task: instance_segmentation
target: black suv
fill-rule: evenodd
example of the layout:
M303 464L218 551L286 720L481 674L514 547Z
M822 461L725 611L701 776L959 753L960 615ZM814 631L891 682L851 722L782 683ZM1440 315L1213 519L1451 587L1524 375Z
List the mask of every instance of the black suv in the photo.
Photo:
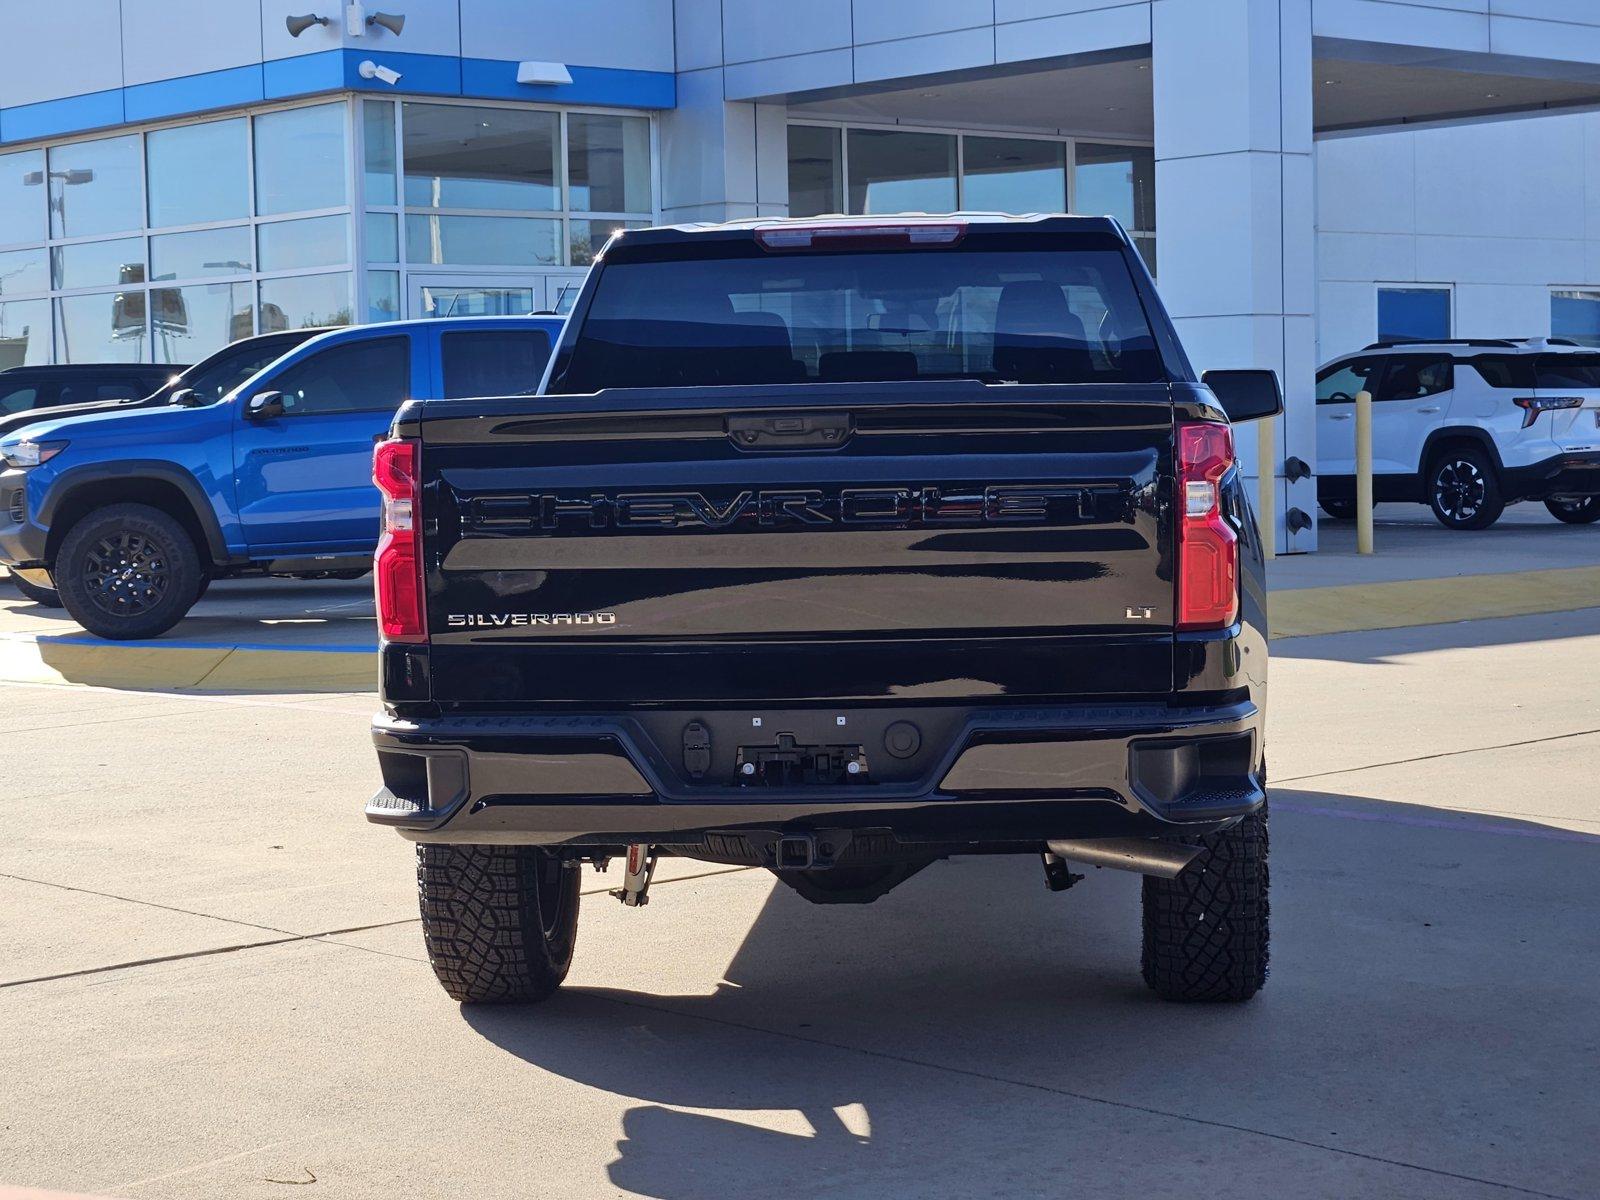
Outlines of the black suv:
M622 860L621 901L642 904L657 855L764 867L814 903L870 902L941 858L969 854L1031 855L1056 891L1078 883L1077 862L1143 873L1144 979L1163 998L1242 1001L1261 988L1267 968L1266 627L1263 550L1235 456L1230 422L1282 411L1276 376L1256 371L1195 375L1133 242L1110 218L956 215L702 225L623 233L590 272L538 397L408 402L374 457L386 523L376 560L383 706L373 731L384 783L366 814L418 843L423 935L438 979L460 1001L543 999L564 979L573 949L581 863Z
M49 408L52 417L60 414L60 408L142 399L161 388L186 368L181 365L121 364L72 364L15 367L0 373L0 418L9 418Z

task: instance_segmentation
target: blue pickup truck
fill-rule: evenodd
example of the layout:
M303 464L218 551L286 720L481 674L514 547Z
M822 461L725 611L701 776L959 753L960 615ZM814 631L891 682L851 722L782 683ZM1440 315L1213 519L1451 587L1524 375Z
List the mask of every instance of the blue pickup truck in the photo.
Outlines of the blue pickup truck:
M339 329L311 338L211 405L85 414L31 424L0 438L0 562L30 583L53 584L74 620L102 638L126 640L156 637L180 621L213 579L245 575L353 578L369 570L379 531L380 499L370 477L372 449L403 401L533 393L564 320L559 317L505 317L413 321Z

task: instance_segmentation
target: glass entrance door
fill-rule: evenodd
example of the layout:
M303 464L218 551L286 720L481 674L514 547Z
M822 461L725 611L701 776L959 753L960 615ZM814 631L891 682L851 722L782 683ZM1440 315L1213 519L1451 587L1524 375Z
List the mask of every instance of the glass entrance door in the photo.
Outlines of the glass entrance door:
M526 315L546 309L545 282L543 276L470 276L412 273L409 278L409 294L408 316L412 318L448 318Z

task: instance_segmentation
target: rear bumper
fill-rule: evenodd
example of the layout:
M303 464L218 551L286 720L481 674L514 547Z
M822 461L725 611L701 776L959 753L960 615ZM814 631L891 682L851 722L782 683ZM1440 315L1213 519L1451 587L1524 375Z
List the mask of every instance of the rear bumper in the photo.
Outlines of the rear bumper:
M1503 482L1507 497L1534 500L1600 495L1600 451L1580 451L1560 454L1524 467L1505 469Z
M888 714L927 722L931 745L924 761L896 767L866 733L855 732L885 766L879 782L795 788L690 783L682 772L682 755L663 750L662 729L701 718L750 723L748 716L694 714L606 715L377 718L372 729L385 784L365 809L367 817L416 841L617 847L633 841L688 846L743 831L878 830L905 842L988 845L1070 838L1199 833L1224 826L1264 802L1260 713L1252 703L1206 707L1146 704L928 710ZM764 728L803 727L808 716L832 724L845 718L827 714L769 713ZM859 714L858 730L870 727L875 714Z

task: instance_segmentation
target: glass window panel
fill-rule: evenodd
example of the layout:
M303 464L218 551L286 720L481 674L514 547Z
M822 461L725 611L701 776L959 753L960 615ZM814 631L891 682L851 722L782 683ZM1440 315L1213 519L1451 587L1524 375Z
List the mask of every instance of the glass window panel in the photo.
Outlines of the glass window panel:
M440 339L443 374L443 394L445 398L528 395L537 389L551 351L550 336L543 330L482 331L445 332Z
M366 276L368 300L366 321L371 322L395 321L401 318L399 274L391 271L369 271Z
M524 266L558 265L560 257L560 224L559 220L504 217L448 216L409 214L406 218L407 261L412 265L427 264Z
M259 261L262 272L306 267L338 265L349 261L348 242L348 217L340 215L258 225Z
M1134 244L1144 261L1147 268L1153 277L1157 277L1157 237L1153 235L1134 235L1133 240Z
M547 311L562 315L568 315L574 307L584 281L582 276L570 278L552 278L547 281Z
M143 201L140 167L140 136L126 136L55 147L48 154L49 198L53 236L76 237L143 228Z
M151 330L155 361L163 363L195 363L224 346L254 333L253 284L242 281L234 283L193 285L179 288L156 288L150 292Z
M1539 354L1536 369L1536 386L1541 389L1586 390L1600 389L1600 355L1568 351Z
M844 211L844 172L843 131L812 125L790 125L789 130L789 216L794 217L812 217Z
M1066 155L1064 142L979 137L967 136L963 150L964 190L962 206L968 210L1014 213L1052 213L1066 211Z
M1600 347L1600 291L1558 290L1552 294L1551 307L1552 336L1573 340L1582 345Z
M233 276L253 270L251 232L248 225L151 236L150 243L152 279L157 281L201 278L209 276Z
M0 298L23 293L49 291L50 283L46 252L43 248L38 248L0 253Z
M685 255L649 262L623 253L598 276L584 322L553 391L585 393L608 387L665 387L968 378L1025 383L1153 382L1166 372L1125 254L1090 238L1053 238L1049 254L1023 248L906 249L812 256L770 255L712 261Z
M249 217L247 121L242 118L152 131L146 136L147 180L150 227L157 227L200 223Z
M568 159L570 208L575 211L651 213L649 120L642 117L573 113L568 116Z
M1380 288L1378 292L1378 341L1426 341L1450 337L1450 293L1448 289L1414 288Z
M1108 145L1079 142L1076 149L1074 210L1085 215L1111 215L1130 230L1153 231L1155 227L1154 153L1152 148Z
M397 203L395 121L394 103L387 101L363 101L363 121L366 203L389 206Z
M626 221L619 219L574 219L569 220L570 264L576 266L585 266L591 264L594 258L603 248L613 233L622 229L636 229L649 227L648 221Z
M46 364L51 360L50 300L42 299L0 303L0 371L14 366Z
M281 344L264 346L252 341L231 348L227 353L213 356L201 366L193 367L182 376L183 384L195 392L195 403L215 403L287 352L288 348ZM243 303L249 303L247 295ZM247 289L249 285L238 285Z
M59 298L56 302L58 362L141 362L147 360L146 296L142 288L122 291Z
M392 411L398 409L410 389L410 338L398 336L344 342L317 352L285 370L272 381L272 388L282 392L286 417L356 411Z
M0 379L0 416L7 416L34 409L40 404L41 387L31 383L18 383ZM0 348L0 369L7 369L20 363L8 362L4 350L9 348Z
M57 246L51 250L55 286L63 290L102 285L131 284L142 283L145 279L144 238L125 238L116 240Z
M917 211L934 213L951 212L957 208L955 175L956 147L954 136L936 134L875 131L851 131L847 139L850 180L850 211L861 215Z
M257 213L265 215L343 206L346 202L345 108L341 103L280 111L255 117L255 164Z
M410 207L547 211L560 209L557 169L558 114L548 112L406 102L403 107L405 202Z
M398 263L398 216L390 213L366 213L364 225L364 257L368 263Z
M6 244L44 240L46 233L47 193L44 184L45 155L42 150L32 150L0 156L0 243Z
M260 284L260 329L263 333L292 329L347 325L352 323L351 276L344 271L325 274L264 280Z
M465 285L422 283L420 287L421 316L429 318L450 318L523 315L531 314L535 309L534 287L512 283L497 285L485 283Z

